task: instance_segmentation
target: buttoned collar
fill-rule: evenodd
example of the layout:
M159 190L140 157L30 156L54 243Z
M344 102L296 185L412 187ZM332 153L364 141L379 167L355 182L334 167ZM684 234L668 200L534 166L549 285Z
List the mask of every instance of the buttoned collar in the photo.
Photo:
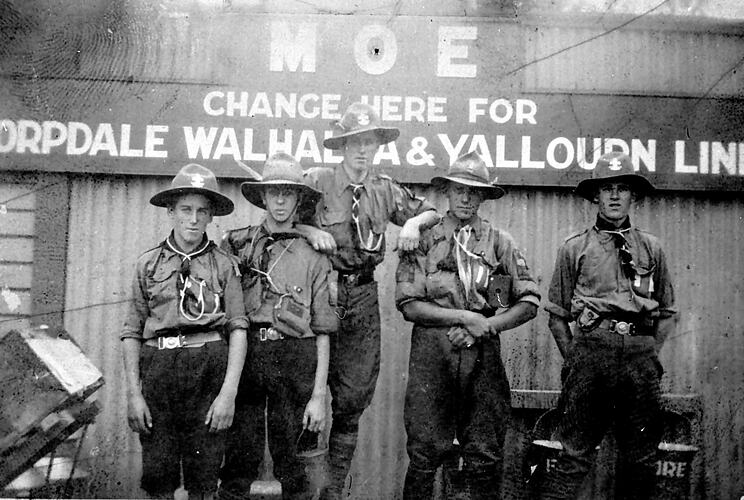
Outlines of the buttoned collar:
M361 183L356 183L352 182L345 169L342 163L335 167L334 183L335 193L338 197L343 193L345 189L353 184L357 185L362 184L367 189L372 176L370 171L368 170L364 178Z

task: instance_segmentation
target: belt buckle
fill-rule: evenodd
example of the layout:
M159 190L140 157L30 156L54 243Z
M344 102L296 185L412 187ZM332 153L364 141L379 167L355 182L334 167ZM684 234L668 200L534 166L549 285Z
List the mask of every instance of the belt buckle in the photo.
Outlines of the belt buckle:
M348 274L344 276L344 280L346 284L351 285L353 286L358 279L358 274L353 273L355 274Z
M621 321L619 321L615 323L614 328L615 332L621 335L630 335L631 333L632 328L632 324L627 322Z
M267 327L263 327L259 329L259 341L271 341L280 340L284 339L284 335L273 327L265 328Z
M158 337L158 350L173 349L183 347L183 335L179 335L174 337L164 337L162 336Z

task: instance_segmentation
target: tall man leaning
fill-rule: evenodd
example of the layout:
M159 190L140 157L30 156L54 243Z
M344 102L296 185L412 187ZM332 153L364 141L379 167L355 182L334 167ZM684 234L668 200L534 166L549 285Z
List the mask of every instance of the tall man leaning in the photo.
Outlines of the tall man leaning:
M373 160L381 145L395 140L399 134L399 129L381 125L379 117L372 107L362 103L354 103L349 106L340 120L333 124L332 136L323 141L324 147L343 152L343 162L335 168L326 167L312 168L305 173L309 185L324 194L313 214L305 214L301 221L314 225L297 226L317 250L332 252L331 262L338 275L338 314L340 321L338 332L332 335L329 383L332 396L333 420L329 443L330 476L326 496L338 499L343 494L345 481L357 442L359 419L373 397L380 365L380 321L377 286L374 277L375 267L383 261L386 249L385 230L389 222L403 226L399 236L399 247L409 250L417 247L420 228L439 220L433 206L414 195L391 178L374 170Z

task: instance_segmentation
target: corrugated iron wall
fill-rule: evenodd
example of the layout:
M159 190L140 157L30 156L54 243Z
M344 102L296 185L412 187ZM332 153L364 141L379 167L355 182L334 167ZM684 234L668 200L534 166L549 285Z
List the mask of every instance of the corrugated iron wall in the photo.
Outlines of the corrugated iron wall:
M744 204L736 196L723 199L712 195L666 193L639 203L634 216L634 222L659 236L665 245L677 291L681 320L677 334L668 340L660 356L667 370L662 383L666 392L702 394L704 405L704 432L705 490L709 498L738 498L744 491L744 453L741 437L744 433L744 300L744 260L740 254L744 244ZM104 373L107 385L97 394L104 411L99 415L84 458L93 478L88 491L79 492L82 497L140 497L136 484L139 474L139 448L126 423L126 394L118 335L135 257L162 239L169 229L165 212L148 205L149 197L168 183L167 178L75 177L72 183L65 325ZM410 328L393 306L394 272L398 260L391 247L398 228L390 228L387 261L378 269L383 323L382 367L374 402L363 418L358 452L353 465L355 494L360 498L392 498L400 493L406 465L402 411L406 383ZM511 232L523 249L544 294L551 276L556 249L563 239L593 222L596 208L565 191L512 189L506 198L484 204L481 215ZM529 325L503 335L503 357L514 389L559 389L560 358L548 331L544 311ZM236 182L224 185L229 196L238 201L238 214L216 221L209 233L215 239L223 230L256 222L261 214L241 198ZM425 192L442 209L446 202L436 192Z

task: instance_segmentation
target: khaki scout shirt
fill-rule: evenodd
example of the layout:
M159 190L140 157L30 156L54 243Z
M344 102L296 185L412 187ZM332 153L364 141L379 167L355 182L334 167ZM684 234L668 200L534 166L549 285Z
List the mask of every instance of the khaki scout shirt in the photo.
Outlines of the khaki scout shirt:
M295 336L304 338L336 331L338 319L335 313L335 276L327 257L317 252L298 234L293 238L280 239L273 241L269 239L270 233L266 226L262 224L228 232L223 239L221 247L239 257L242 274L242 285L245 308L252 323L270 323L276 326L275 307L281 300L289 301ZM260 260L268 244L269 259L266 266L272 285L253 269L260 269Z
M207 251L192 258L190 264L190 277L193 283L204 281L202 292L205 308L201 317L193 321L181 314L178 281L183 257L168 247L165 241L158 246L142 254L137 261L131 289L131 300L128 304L126 315L120 338L134 338L145 340L159 336L200 332L215 331L227 335L237 328L246 329L248 325L243 304L237 265L234 259L211 242ZM188 301L184 304L187 312L192 318L199 317L200 306ZM176 246L170 235L171 244Z
M625 276L612 235L603 233L593 227L567 239L558 251L555 267L548 294L549 303L545 307L549 312L570 322L578 318L585 306L604 316L622 316L639 314L646 317L669 317L676 313L674 292L665 255L657 238L649 233L632 227L625 235L637 272L634 280Z
M487 307L486 298L480 294L473 294L466 300L463 285L456 269L451 266L455 261L453 240L455 232L459 229L459 221L448 213L440 223L423 232L418 251L402 255L397 271L396 303L399 308L408 302L415 300L428 301L445 308L479 311ZM482 259L491 273L500 266L511 277L514 302L522 301L539 305L540 297L537 285L529 270L523 255L510 235L476 216L471 225L474 231L467 245L468 250ZM449 265L441 266L446 261L450 261Z
M383 240L378 251L366 251L361 248L355 225L351 218L352 194L353 189L350 179L341 164L335 168L321 167L311 168L304 173L309 185L322 192L323 196L316 207L314 219L306 215L302 217L303 222L312 224L328 232L334 237L338 249L336 254L331 259L334 269L345 272L354 272L366 269L372 269L384 259L385 248L384 235L388 222L401 226L410 218L429 210L434 210L433 206L422 198L415 197L412 192L387 176L370 172L362 183L364 187L360 202L360 221Z

